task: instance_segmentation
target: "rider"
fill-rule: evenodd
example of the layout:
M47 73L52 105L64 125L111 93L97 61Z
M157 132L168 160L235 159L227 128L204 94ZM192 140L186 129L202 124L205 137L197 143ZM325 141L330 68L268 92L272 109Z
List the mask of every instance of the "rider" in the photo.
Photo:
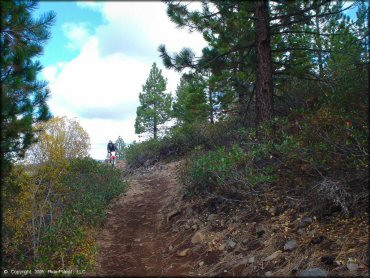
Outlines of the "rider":
M109 155L109 159L111 163L111 153L112 151L116 151L117 150L114 144L110 139L109 142L107 146L107 150Z

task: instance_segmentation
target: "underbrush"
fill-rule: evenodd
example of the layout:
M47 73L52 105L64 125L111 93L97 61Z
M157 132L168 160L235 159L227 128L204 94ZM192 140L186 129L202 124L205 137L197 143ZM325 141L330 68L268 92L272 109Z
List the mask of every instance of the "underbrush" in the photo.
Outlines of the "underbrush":
M301 111L292 114L288 117L276 118L256 129L249 129L242 134L242 141L227 147L220 147L215 150L191 155L185 164L181 179L184 186L185 193L189 196L200 194L210 194L222 196L230 196L235 199L246 199L255 197L262 199L267 190L273 190L284 196L291 196L291 200L295 200L301 205L321 215L329 215L335 212L340 212L347 216L366 211L368 204L368 192L367 188L368 180L368 129L367 118L365 109L348 112L333 106L325 105L314 111Z
M139 143L134 143L129 146L126 151L126 156L129 167L136 168L142 166L149 166L160 160L181 156L189 153L195 150L215 150L220 146L228 146L241 140L245 129L240 127L234 120L229 120L227 121L218 122L212 125L205 123L191 124L187 124L183 126L172 128L167 135L158 140L152 139Z
M109 165L99 163L89 157L88 159L75 159L57 167L45 168L38 166L32 171L25 171L24 166L16 166L13 170L5 184L3 195L5 199L4 212L3 239L3 268L22 269L26 268L47 269L92 270L95 264L96 247L94 231L104 220L106 207L113 198L127 189L127 183L123 181L122 173L119 169L113 168Z

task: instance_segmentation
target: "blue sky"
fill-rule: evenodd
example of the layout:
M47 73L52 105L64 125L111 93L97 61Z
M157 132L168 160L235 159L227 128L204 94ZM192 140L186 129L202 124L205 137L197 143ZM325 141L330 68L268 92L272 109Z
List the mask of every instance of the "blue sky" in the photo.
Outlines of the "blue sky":
M106 145L109 140L115 141L120 135L127 143L141 139L134 133L134 123L136 115L136 109L139 104L138 96L148 76L153 62L157 63L163 74L168 79L167 91L174 93L179 81L180 75L172 70L166 70L163 66L157 49L160 44L165 44L168 50L175 52L180 50L185 46L193 48L199 55L202 48L207 45L199 33L190 33L185 29L179 29L171 22L166 14L166 5L158 1L145 2L141 1L131 2L126 1L108 2L104 1L62 2L41 1L38 8L34 13L35 17L52 10L56 13L56 22L51 29L52 36L45 46L43 55L39 58L44 67L41 78L48 80L52 95L48 103L54 116L77 118L85 130L89 133L91 142L91 156L96 159L104 159L106 155ZM200 8L200 2L192 2L189 8ZM350 15L354 15L354 11L349 11Z

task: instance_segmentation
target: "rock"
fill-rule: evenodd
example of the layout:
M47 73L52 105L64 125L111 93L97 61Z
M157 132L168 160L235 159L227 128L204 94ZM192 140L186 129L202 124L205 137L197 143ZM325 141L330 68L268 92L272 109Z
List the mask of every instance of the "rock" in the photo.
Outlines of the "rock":
M237 243L235 243L232 239L228 239L227 241L227 245L229 249L234 249L236 247Z
M284 249L286 251L290 251L294 250L297 246L297 244L296 240L292 239L294 240L289 240L286 244L285 242Z
M197 230L198 228L197 224L194 224L192 227L193 230Z
M321 235L321 236L313 238L311 241L311 244L319 244L326 239L326 237Z
M134 239L135 242L140 242L142 240L139 238Z
M189 253L190 255L191 249L189 248L187 248L181 251L177 252L177 256L182 257L184 257L188 255Z
M226 248L226 244L224 243L222 244L218 247L219 252L220 251L224 251Z
M171 244L169 247L170 252L173 248L173 246Z
M272 271L267 271L265 274L265 276L272 276L273 275Z
M189 224L185 224L184 228L188 230L189 229L191 228Z
M207 221L212 221L218 216L215 214L211 214L207 217Z
M279 250L275 252L269 256L264 259L265 262L268 261L274 260L275 259L280 255L282 251Z
M189 207L186 209L186 214L192 215L193 211L193 209Z
M270 214L274 216L276 213L277 212L277 208L276 207L272 207L268 210Z
M242 242L242 244L246 245L248 242L247 238L246 240L245 238Z
M335 256L327 255L329 256L325 256L321 257L321 262L322 262L327 265L333 265L335 262L336 257Z
M301 228L300 227L297 231L301 236L304 232L305 231Z
M197 244L202 243L204 239L204 235L199 231L197 231L193 236L191 240L191 241L193 244Z
M311 269L307 269L301 272L300 277L326 277L327 273L323 270L319 268L309 268Z
M199 264L200 267L204 265L204 262L202 260Z
M358 264L350 262L348 262L346 266L347 266L347 268L350 272L354 272L358 270L359 266Z
M313 219L311 217L305 216L301 221L299 224L300 229L301 228L309 226L313 221Z
M171 218L175 216L181 212L177 210L175 210L167 214L167 222L169 222Z
M263 225L262 224L258 224L256 227L256 232L258 236L259 237L260 237L265 233L265 229Z
M248 259L248 263L252 264L253 263L255 262L255 257L251 257Z

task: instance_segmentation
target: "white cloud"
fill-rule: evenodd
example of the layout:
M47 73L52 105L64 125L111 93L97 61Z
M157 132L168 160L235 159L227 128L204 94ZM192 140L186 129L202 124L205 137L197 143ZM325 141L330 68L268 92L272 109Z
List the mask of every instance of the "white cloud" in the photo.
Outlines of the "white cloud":
M87 23L81 23L67 22L62 25L62 29L66 36L69 40L67 47L71 49L72 50L77 50L81 48L88 40L90 36L87 26Z
M136 109L139 104L138 96L148 76L153 62L157 63L163 74L168 80L167 90L174 93L180 78L179 74L171 70L164 69L157 48L159 44L165 44L170 51L178 51L183 47L188 46L193 47L198 53L205 44L200 34L190 34L186 31L177 29L170 21L166 14L166 5L160 2L121 2L100 2L98 6L91 2L81 2L77 4L83 8L90 8L101 12L106 21L103 26L95 26L94 30L89 33L86 23L67 23L63 25L67 36L74 48L80 50L74 59L54 65L44 69L44 77L49 81L52 94L49 104L54 115L77 117L91 137L91 156L100 160L106 157L106 145L109 140L115 140L121 135L127 144L139 138L134 131L134 123L136 115Z

